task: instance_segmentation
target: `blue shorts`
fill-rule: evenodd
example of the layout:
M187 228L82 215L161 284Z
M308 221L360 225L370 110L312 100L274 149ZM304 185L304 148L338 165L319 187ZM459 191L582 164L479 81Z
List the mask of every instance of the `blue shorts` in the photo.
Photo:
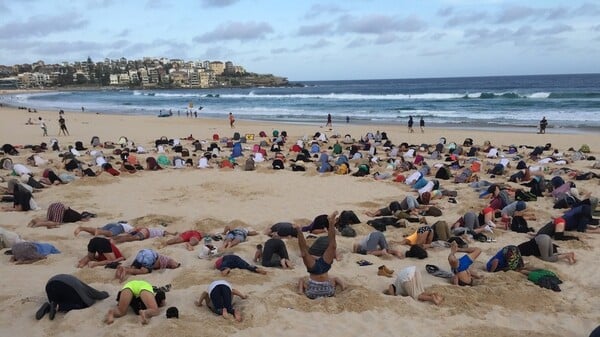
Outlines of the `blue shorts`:
M124 230L122 225L114 223L110 223L100 228L103 230L110 231L114 237L115 236L124 233Z
M314 266L310 269L307 268L307 271L311 274L319 275L327 273L330 269L331 265L324 261L323 257L319 257L315 262Z
M458 260L459 264L459 266L454 270L453 270L455 274L459 273L460 272L468 270L468 269L473 263L473 262L469 256L470 255L464 255Z

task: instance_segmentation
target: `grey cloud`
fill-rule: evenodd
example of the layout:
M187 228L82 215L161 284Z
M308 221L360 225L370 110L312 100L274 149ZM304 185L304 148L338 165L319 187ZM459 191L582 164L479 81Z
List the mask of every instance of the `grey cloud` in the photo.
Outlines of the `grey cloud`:
M274 48L276 49L272 49L271 52L273 54L282 54L290 52L290 50L286 48Z
M596 25L591 28L593 31L599 31L600 33L600 24Z
M305 26L301 26L298 30L298 31L297 35L302 36L323 35L321 34L327 33L331 31L331 24L325 23L321 24L311 25Z
M84 27L88 25L88 21L83 19L78 18L78 14L74 13L66 13L58 16L36 16L30 17L27 21L19 23L17 22L8 23L0 27L0 39L8 39L32 37L42 37L57 32L69 31Z
M558 24L551 27L541 29L536 32L537 35L550 35L559 34L564 32L573 31L573 29L571 26L563 24Z
M226 48L216 46L218 47L213 47L207 48L204 54L204 58L209 59L213 59L230 58L234 53L235 52L230 49Z
M315 18L321 15L325 14L329 16L345 12L342 8L335 5L327 5L318 4L311 6L304 17L307 19Z
M100 43L84 41L57 41L55 42L44 42L38 43L36 47L33 48L34 51L42 55L58 55L71 53L75 52L79 54L86 54L95 52L104 48L104 45Z
M358 18L351 16L344 16L339 19L338 26L338 31L344 33L376 34L380 34L390 32L415 32L423 30L426 26L426 23L416 17L411 16L401 19L397 19L390 16L380 15L371 15Z
M368 44L368 42L366 39L362 38L356 38L358 39L354 39L347 44L346 47L347 48L359 48Z
M125 29L123 30L114 36L117 37L125 37L129 35L131 31L130 29Z
M325 39L320 39L314 43L305 45L301 48L299 49L319 49L324 48L331 45L332 43L329 41Z
M451 15L453 13L454 9L451 7L446 7L444 8L440 8L442 9L438 10L437 15L443 17L447 17Z
M509 7L505 7L500 13L497 20L497 23L507 23L512 22L526 18L531 16L535 14L537 11L530 7L520 6L511 6Z
M430 39L436 41L440 40L446 36L448 35L445 33L435 33L433 34L432 34L430 38L432 38Z
M484 44L488 45L492 43L508 42L512 42L516 45L523 45L530 43L541 45L541 41L546 41L550 40L562 42L565 39L554 36L566 32L571 31L574 29L567 25L557 25L547 28L535 29L528 25L526 25L514 30L503 28L492 30L486 28L480 29L469 29L464 32L464 36L468 44Z
M579 16L594 16L600 14L600 8L598 5L589 3L585 3L573 11L573 14Z
M567 9L562 7L557 7L559 8L549 9L547 14L546 17L548 20L555 20L562 19L568 16L568 11Z
M487 18L487 13L483 12L476 12L478 13L473 13L458 15L456 15L448 19L445 24L446 27L452 27L465 24L470 24L479 22Z
M193 41L199 43L226 40L237 40L242 41L264 39L267 34L274 31L272 27L268 23L262 22L261 23L255 22L233 22L224 24L216 28L212 31L193 38Z
M147 9L151 9L164 8L168 7L168 3L164 0L147 0L145 7Z
M227 7L238 2L240 0L202 0L202 4L206 7L217 8Z
M384 45L392 43L398 40L398 36L392 33L386 33L378 36L375 41L375 44L380 45Z

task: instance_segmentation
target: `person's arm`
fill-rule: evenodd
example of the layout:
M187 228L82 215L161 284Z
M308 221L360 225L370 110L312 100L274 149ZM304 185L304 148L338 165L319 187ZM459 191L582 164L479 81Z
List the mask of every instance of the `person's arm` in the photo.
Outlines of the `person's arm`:
M232 289L232 294L237 296L243 299L249 298L247 297L249 296L245 295L236 289Z
M201 294L200 298L194 303L198 306L202 306L205 301L208 303L209 297L208 293L205 291Z
M13 206L12 207L8 206L2 208L3 211L23 211L22 205L18 204Z
M15 261L14 259L11 259L11 261L14 261L16 265L25 264L29 264L48 258L45 256L41 257L32 259L22 260Z
M117 262L125 260L125 258L123 257L116 258L115 254L113 253L103 253L103 254L106 259L102 261L91 261L88 263L88 267L92 268L98 266L104 266L113 262Z

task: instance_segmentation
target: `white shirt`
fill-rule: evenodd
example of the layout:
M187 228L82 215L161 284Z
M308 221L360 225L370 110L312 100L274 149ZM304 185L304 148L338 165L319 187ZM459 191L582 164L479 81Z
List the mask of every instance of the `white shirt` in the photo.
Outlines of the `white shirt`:
M258 152L254 154L254 161L257 162L262 162L264 161L264 157L262 153Z
M119 225L121 225L125 233L129 233L133 231L134 227L127 223L119 223Z
M201 157L199 161L198 168L207 168L209 166L208 163L208 159L205 157Z
M107 163L107 162L104 157L100 156L95 159L96 163L96 165L101 167L105 164Z
M19 164L14 164L13 166L13 170L20 176L27 174L31 175L32 174L31 170L26 167L25 165Z
M230 289L232 289L232 287L230 283L224 280L215 280L217 281L213 281L208 287L208 289L207 291L210 296L211 293L214 289L215 288L220 285L224 285L228 287Z
M486 157L489 158L496 158L498 155L498 150L495 148L491 148L487 154Z

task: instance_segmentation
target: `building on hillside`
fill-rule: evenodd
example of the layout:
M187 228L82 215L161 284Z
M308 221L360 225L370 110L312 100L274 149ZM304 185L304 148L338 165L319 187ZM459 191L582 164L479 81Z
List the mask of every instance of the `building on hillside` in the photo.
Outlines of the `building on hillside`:
M212 61L211 63L210 61L210 66L209 68L214 74L218 76L223 74L224 72L225 66L223 62L219 61Z

